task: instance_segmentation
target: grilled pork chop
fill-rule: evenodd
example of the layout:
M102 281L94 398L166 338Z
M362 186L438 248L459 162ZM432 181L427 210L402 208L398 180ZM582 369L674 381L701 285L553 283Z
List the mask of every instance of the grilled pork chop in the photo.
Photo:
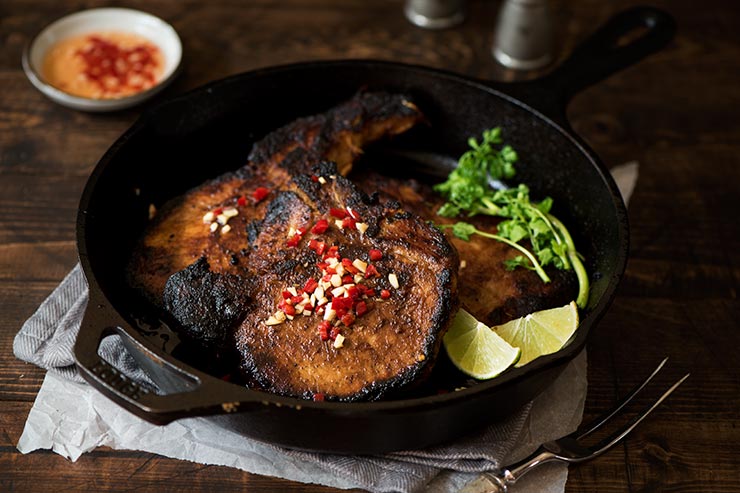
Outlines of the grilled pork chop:
M442 233L394 202L383 204L363 193L339 173L348 170L364 144L406 130L422 118L416 107L401 96L365 93L322 115L301 119L278 130L256 144L245 167L204 184L163 206L134 253L131 265L131 284L142 289L152 301L165 307L182 325L187 336L215 352L236 349L244 377L250 385L278 394L310 398L320 396L340 400L373 399L416 381L431 370L445 331L457 308L457 255Z

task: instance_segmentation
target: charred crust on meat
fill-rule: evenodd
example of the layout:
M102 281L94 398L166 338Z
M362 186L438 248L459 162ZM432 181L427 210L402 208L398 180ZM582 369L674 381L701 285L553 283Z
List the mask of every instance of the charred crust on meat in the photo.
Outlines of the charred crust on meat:
M242 320L249 297L249 281L239 276L212 272L206 257L201 257L187 268L171 276L167 282L163 295L165 308L181 325L183 335L188 339L201 345L208 350L228 350L232 345L234 330Z
M328 161L322 161L317 164L313 166L311 170L313 174L318 177L322 177L329 180L331 176L336 176L338 172L336 163Z
M306 205L295 192L291 191L278 192L274 199L268 205L265 216L261 223L261 232L277 224L284 224L288 217L300 211L305 218L306 223L309 220L308 215L309 211Z
M321 185L317 182L314 182L309 175L303 174L299 174L293 177L293 181L298 188L312 201L317 202L320 200L320 189Z
M256 241L261 229L262 221L260 220L254 220L249 222L246 226L247 241L251 247ZM248 249L242 249L241 252L245 257L248 253Z

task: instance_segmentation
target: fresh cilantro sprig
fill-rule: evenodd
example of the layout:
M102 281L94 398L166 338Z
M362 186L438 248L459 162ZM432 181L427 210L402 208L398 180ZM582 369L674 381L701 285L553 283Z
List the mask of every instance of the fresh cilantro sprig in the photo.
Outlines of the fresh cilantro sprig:
M510 146L495 147L502 144L500 126L483 132L483 141L479 144L473 137L469 141L470 149L461 156L457 167L449 175L446 181L435 186L435 190L443 195L448 201L438 210L438 215L445 217L457 217L464 212L469 216L484 214L505 218L498 225L498 234L484 232L465 222L459 222L452 227L454 235L467 241L474 234L501 241L519 250L523 254L505 262L506 267L511 270L522 267L536 271L544 282L551 282L543 267L550 265L565 270L574 269L579 282L579 293L576 301L579 307L584 308L588 299L589 282L587 274L573 243L571 235L560 221L551 214L552 199L548 197L539 202L532 202L527 185L521 184L514 188L493 189L490 182L513 178L516 172L514 166L519 157ZM527 240L531 246L531 251L519 243Z

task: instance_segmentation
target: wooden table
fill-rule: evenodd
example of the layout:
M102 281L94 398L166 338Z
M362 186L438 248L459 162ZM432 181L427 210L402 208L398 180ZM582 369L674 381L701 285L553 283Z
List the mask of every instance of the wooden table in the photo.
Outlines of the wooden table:
M610 167L633 159L640 162L640 177L630 206L631 238L630 264L614 304L590 340L586 418L602 412L665 355L672 357L658 382L665 387L689 370L692 378L618 449L591 463L571 468L567 492L740 491L740 306L737 295L740 272L740 148L740 37L740 10L734 0L663 0L654 2L674 14L680 28L675 42L662 52L578 95L568 110L573 125ZM45 372L12 357L12 339L22 324L76 262L75 216L81 191L97 159L134 120L142 108L103 116L74 112L51 103L31 86L19 66L23 47L45 24L77 9L106 4L98 1L3 0L0 4L0 374L0 491L106 490L173 491L331 491L325 488L262 477L227 468L192 464L143 453L99 449L72 463L46 450L23 456L15 447ZM183 37L187 69L166 94L174 94L227 75L274 64L313 59L370 57L432 65L480 77L511 78L489 55L491 31L500 1L470 1L468 22L458 28L437 32L412 27L401 15L401 0L254 1L250 2L157 0L122 3L152 12L171 22ZM561 56L612 14L639 1L552 0Z

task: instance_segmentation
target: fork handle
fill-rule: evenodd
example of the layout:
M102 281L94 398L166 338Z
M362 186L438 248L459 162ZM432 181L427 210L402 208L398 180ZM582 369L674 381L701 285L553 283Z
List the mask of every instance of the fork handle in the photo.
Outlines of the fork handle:
M526 473L543 463L558 459L556 455L549 451L540 448L533 454L519 463L503 469L494 473L490 472L483 473L477 478L464 486L460 493L507 493L509 486L513 484Z

